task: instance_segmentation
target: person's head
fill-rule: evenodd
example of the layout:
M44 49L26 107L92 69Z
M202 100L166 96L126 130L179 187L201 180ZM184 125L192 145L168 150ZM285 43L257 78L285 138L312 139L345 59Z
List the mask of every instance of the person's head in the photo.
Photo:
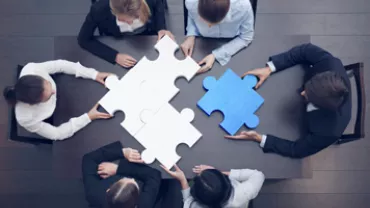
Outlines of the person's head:
M224 19L228 12L230 7L230 0L199 0L198 7L198 12L200 16L208 25L210 27L220 22Z
M223 174L219 170L213 169L209 169L202 171L200 175L199 175L194 178L194 183L190 191L193 198L199 203L206 206L216 208L222 207L228 200L231 194L232 188L229 178Z
M149 17L151 14L149 7L145 0L110 0L110 7L113 15L115 15L118 20L122 22L126 22L128 24L132 24L135 19L139 19L144 23L148 22Z
M107 198L108 207L111 208L133 208L137 207L139 200L139 187L135 180L133 179L127 178L123 178L115 183L108 189L106 194Z
M348 86L346 86L344 79L338 73L327 71L315 75L309 80L305 83L304 87L304 91L300 94L305 97L307 101L320 108L336 111L345 100L349 92Z
M50 82L37 75L27 75L20 78L14 86L10 87L6 87L3 92L4 97L9 103L14 104L19 101L32 105L47 101L55 93Z

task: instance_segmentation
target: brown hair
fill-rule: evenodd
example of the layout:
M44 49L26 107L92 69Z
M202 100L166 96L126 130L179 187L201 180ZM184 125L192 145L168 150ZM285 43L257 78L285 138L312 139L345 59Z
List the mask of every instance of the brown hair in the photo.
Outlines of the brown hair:
M151 14L150 9L146 1L144 0L110 0L110 7L114 15L124 14L132 17L139 18L143 23L147 22Z
M322 108L335 111L339 108L346 99L349 93L349 89L344 80L342 76L337 73L331 71L327 71L314 75L310 80L306 82L304 87L307 96L307 100L316 106Z
M19 101L32 105L36 104L41 102L44 90L44 80L42 77L35 75L27 75L20 78L15 85L16 86L12 86L6 87L3 91L3 95L8 102L9 104L14 105Z
M230 6L230 0L199 0L198 7L198 12L201 17L205 20L211 23L215 24L221 22L225 17L229 10Z
M121 207L130 208L134 208L138 205L139 197L139 192L138 188L135 184L131 183L126 183L125 181L119 180L121 181L118 181L112 185L107 193L107 197L108 207L111 208L123 208Z

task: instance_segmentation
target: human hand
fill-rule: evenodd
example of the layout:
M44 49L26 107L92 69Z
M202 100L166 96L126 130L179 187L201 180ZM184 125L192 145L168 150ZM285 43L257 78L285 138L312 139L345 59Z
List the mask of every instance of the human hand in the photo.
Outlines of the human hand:
M195 38L194 36L190 36L186 38L184 42L180 45L181 49L183 52L185 56L190 56L191 58L193 51L193 50L195 43Z
M254 69L250 71L246 72L242 75L242 78L246 76L247 75L253 75L257 76L259 80L255 87L257 89L261 86L264 81L268 78L272 71L271 71L270 67L263 67L265 68L260 68Z
M158 32L158 40L156 41L159 41L163 36L168 35L171 39L175 41L175 37L174 36L170 31L166 30L161 30L159 31Z
M98 174L101 178L105 179L116 174L118 166L118 165L115 164L110 162L104 162L100 164L99 163L98 170Z
M184 181L186 181L186 178L184 172L176 165L174 165L175 171L172 171L162 165L160 166L171 176L181 182Z
M205 64L198 70L197 74L199 74L209 71L212 67L215 61L215 56L212 54L207 55L203 60L201 60L198 64L200 65Z
M129 148L123 148L122 150L125 158L130 162L137 163L144 163L144 162L141 158L141 156L139 152L135 149Z
M114 74L103 72L99 72L97 75L95 80L100 83L104 85L105 85L105 79L109 76Z
M262 135L258 133L255 131L243 131L238 135L233 136L227 135L223 136L228 139L243 140L252 140L257 142L261 142L262 140Z
M112 117L110 114L99 112L97 109L99 105L98 102L88 113L89 118L93 121L93 120L100 119L108 119Z
M116 59L116 63L122 66L127 68L131 67L135 65L137 61L132 56L125 54L119 54L121 53L117 54Z
M210 169L215 169L214 167L206 165L198 165L199 166L195 166L193 169L193 172L197 174L199 174L205 170Z

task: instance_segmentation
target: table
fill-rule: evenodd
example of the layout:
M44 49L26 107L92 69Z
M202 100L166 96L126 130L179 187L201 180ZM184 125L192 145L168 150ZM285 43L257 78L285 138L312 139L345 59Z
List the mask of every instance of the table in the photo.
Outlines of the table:
M215 63L212 70L208 73L197 76L189 83L184 79L178 79L175 83L181 92L169 102L180 112L184 108L192 108L195 113L195 118L192 123L204 136L190 149L185 145L178 145L177 152L182 158L178 163L188 178L193 178L192 167L199 164L206 164L214 166L224 171L233 168L248 168L262 170L268 178L278 179L310 177L312 173L309 158L303 159L293 159L280 156L276 154L265 154L257 143L248 141L236 141L223 139L225 133L219 125L223 118L222 113L214 113L209 117L196 106L197 101L204 95L205 91L202 86L203 79L207 76L220 77L226 69L230 68L240 75L251 69L264 66L269 56L285 51L296 45L310 41L309 36L297 36L265 37L257 37L250 46L233 57L230 63L223 67ZM273 75L258 91L266 101L256 114L260 117L260 123L256 130L262 133L268 133L287 138L297 138L304 132L303 117L305 110L302 98L297 91L303 84L303 70L298 66ZM144 149L119 123L125 118L123 113L116 113L113 119L95 121L68 140L55 142L53 148L54 170L58 176L81 177L81 161L83 154L115 141L119 140L127 147L135 148L140 151ZM107 91L103 86L90 80L78 80L71 76L63 75L56 79L58 90L58 102L55 114L55 123L59 124L66 121L72 116L78 116L88 111ZM55 41L55 58L73 61L79 61L83 65L122 76L128 71L116 65L112 65L83 50L78 46L76 37L57 37ZM119 40L107 37L100 39L105 43L138 59L145 56L152 60L156 59L157 54L153 47L156 41L156 37L144 36L135 36ZM227 40L203 39L197 38L193 58L197 61ZM180 59L184 58L183 53L178 51L175 56ZM185 37L176 36L177 42L181 43ZM150 166L160 169L157 161ZM161 175L165 178L170 177L166 174ZM247 129L243 126L239 131Z

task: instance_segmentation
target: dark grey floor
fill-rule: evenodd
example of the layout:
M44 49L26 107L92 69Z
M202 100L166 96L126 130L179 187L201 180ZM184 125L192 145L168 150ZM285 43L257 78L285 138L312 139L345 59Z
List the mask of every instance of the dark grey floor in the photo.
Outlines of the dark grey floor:
M312 42L330 51L335 55L341 58L345 64L361 61L365 62L365 74L366 92L370 94L370 26L370 0L259 0L256 28L256 35L265 35L308 34L312 35ZM333 146L312 157L312 163L314 171L312 179L299 179L279 181L267 181L255 202L256 207L283 208L332 208L342 208L349 207L366 208L370 205L370 128L366 129L367 138L353 143L340 146ZM76 36L80 26L89 8L89 0L1 0L0 5L0 89L11 83L10 78L17 64L50 60L53 56L54 47L53 36ZM0 207L5 208L36 207L40 208L53 207L87 207L83 194L82 184L80 180L56 178L52 176L51 146L33 146L7 141L7 108L1 96L0 106ZM169 28L176 34L183 34L183 17L182 0L169 0ZM367 113L370 109L370 95L367 99L368 106ZM369 112L366 121L370 119Z

